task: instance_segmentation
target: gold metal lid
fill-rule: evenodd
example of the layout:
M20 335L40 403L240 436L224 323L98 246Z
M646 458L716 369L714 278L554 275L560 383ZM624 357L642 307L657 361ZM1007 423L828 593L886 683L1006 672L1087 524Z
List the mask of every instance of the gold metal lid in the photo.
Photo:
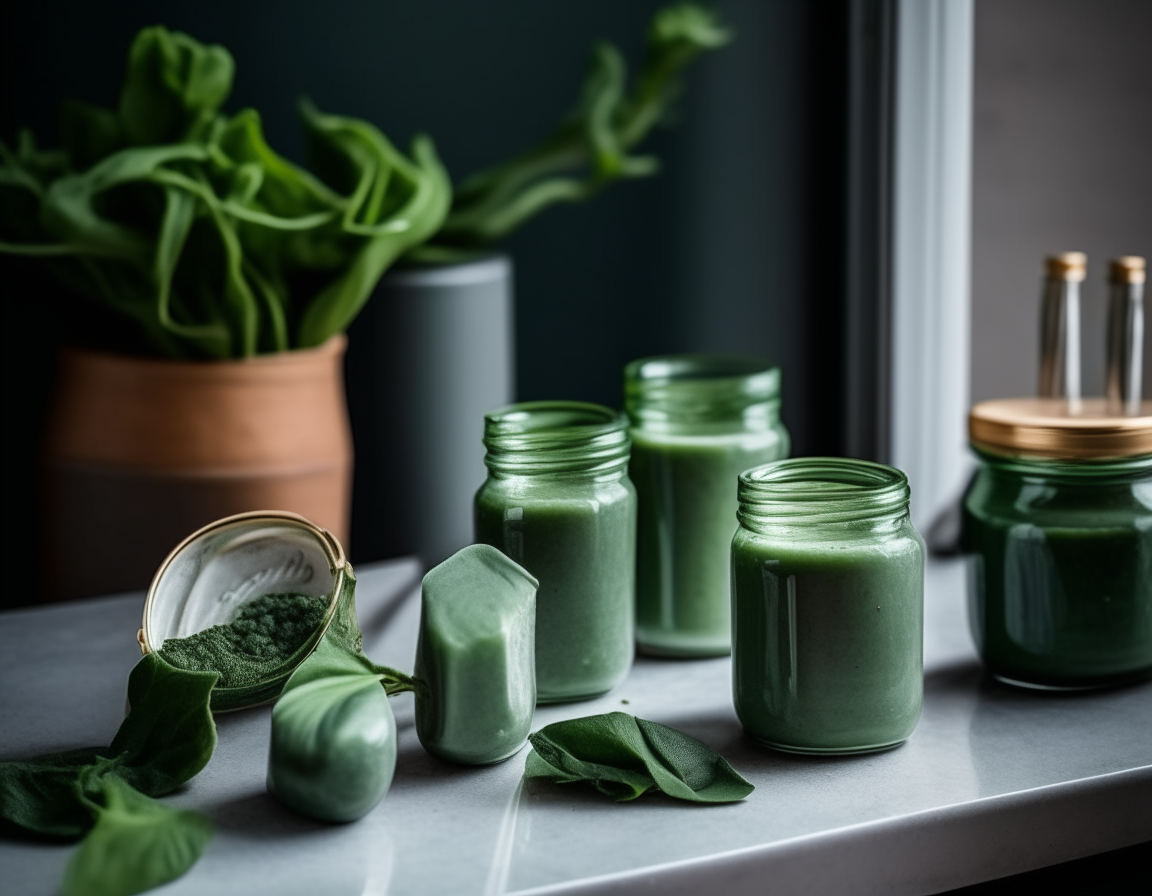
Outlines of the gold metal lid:
M1047 275L1051 278L1072 281L1083 281L1086 275L1087 255L1082 252L1075 251L1055 254L1047 257L1045 263Z
M973 407L969 416L969 435L973 446L996 453L1070 459L1096 459L1126 457L1152 453L1152 401L1142 401L1139 416L1123 416L1110 413L1105 398L1082 399L1078 414L1070 413L1068 402L1064 399L1016 398L981 402Z
M1144 284L1146 275L1146 266L1145 259L1140 256L1123 256L1110 261L1109 279L1111 283L1120 284Z

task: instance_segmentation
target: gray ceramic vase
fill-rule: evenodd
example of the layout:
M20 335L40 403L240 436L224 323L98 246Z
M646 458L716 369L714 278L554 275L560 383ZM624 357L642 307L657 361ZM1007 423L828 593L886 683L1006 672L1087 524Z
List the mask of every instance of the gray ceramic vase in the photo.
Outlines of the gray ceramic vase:
M472 541L473 496L486 477L482 439L485 412L514 400L514 364L512 262L505 255L491 255L456 264L400 266L386 275L349 331L347 384L356 460L353 492L352 555L358 562L414 554L429 568Z

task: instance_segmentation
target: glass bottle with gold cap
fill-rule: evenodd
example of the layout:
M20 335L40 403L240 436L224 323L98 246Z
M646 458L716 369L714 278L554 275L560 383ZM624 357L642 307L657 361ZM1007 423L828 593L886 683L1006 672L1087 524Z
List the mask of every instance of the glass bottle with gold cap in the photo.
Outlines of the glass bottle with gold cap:
M963 500L962 545L969 559L969 622L978 650L994 676L1010 683L1045 689L1077 689L1103 686L1152 677L1152 402L1142 402L1134 415L1111 414L1106 399L1084 399L1076 410L1068 400L1036 398L995 400L976 404L969 417L970 440L981 464Z
M1143 290L1145 278L1145 259L1138 256L1123 256L1110 262L1106 390L1110 411L1127 415L1138 414L1140 410L1144 319L1143 308Z
M1040 374L1037 394L1042 397L1067 399L1075 405L1081 397L1080 332L1080 283L1085 279L1087 259L1083 252L1066 252L1047 257L1045 265L1046 272L1041 301L1040 344Z

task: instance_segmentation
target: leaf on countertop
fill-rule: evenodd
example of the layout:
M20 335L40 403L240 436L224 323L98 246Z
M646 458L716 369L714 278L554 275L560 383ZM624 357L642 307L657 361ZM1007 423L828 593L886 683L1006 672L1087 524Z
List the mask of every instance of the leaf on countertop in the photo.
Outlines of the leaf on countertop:
M92 826L91 812L81 797L80 780L84 771L103 762L108 763L99 754L107 751L96 748L86 748L24 760L0 762L0 828L7 833L31 834L54 839L75 840Z
M91 806L96 818L95 825L73 854L67 867L62 888L65 896L131 896L180 877L199 859L212 835L211 827L206 818L194 812L171 808L143 795L115 777L104 777L99 784Z
M619 712L564 721L551 724L530 735L529 740L534 749L527 758L525 776L542 778L557 783L585 782L618 801L632 800L654 787L675 798L696 802L730 802L744 799L755 789L723 757L701 742L672 728Z
M77 839L93 826L90 798L114 777L150 796L162 796L187 782L209 762L216 742L216 729L209 707L210 694L217 677L216 673L188 672L171 667L155 654L148 654L137 663L129 677L129 711L110 747L95 747L42 756L27 760L0 762L0 826L8 830L58 839Z
M212 689L218 677L217 672L191 672L174 668L153 652L139 660L130 675L128 688L129 712L108 749L109 756L120 757L122 765L115 771L117 775L148 796L161 796L172 791L196 775L210 761L217 739L216 727L209 706Z

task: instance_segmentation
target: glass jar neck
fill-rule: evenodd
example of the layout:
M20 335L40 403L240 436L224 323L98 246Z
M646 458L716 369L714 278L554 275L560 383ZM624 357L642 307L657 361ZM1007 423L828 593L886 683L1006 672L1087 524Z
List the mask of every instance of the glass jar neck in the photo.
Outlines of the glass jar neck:
M1148 479L1152 474L1152 454L1100 459L1066 459L1042 457L1001 455L973 445L973 451L984 465L991 470L1024 478L1035 478L1074 485L1098 485L1108 483L1118 483Z
M759 466L740 474L738 489L738 519L743 527L760 534L810 534L815 530L846 534L867 534L900 528L908 518L910 491L906 475L895 468L863 460L836 458L794 458Z
M689 354L652 357L631 362L624 370L625 408L634 427L657 432L672 432L688 430L722 431L729 430L765 431L779 423L780 370L761 359L743 355Z
M485 418L484 443L487 450L485 463L491 475L497 478L528 477L537 478L572 477L597 481L620 479L628 467L631 445L625 414L597 404L561 401L541 401L514 404L489 413Z

